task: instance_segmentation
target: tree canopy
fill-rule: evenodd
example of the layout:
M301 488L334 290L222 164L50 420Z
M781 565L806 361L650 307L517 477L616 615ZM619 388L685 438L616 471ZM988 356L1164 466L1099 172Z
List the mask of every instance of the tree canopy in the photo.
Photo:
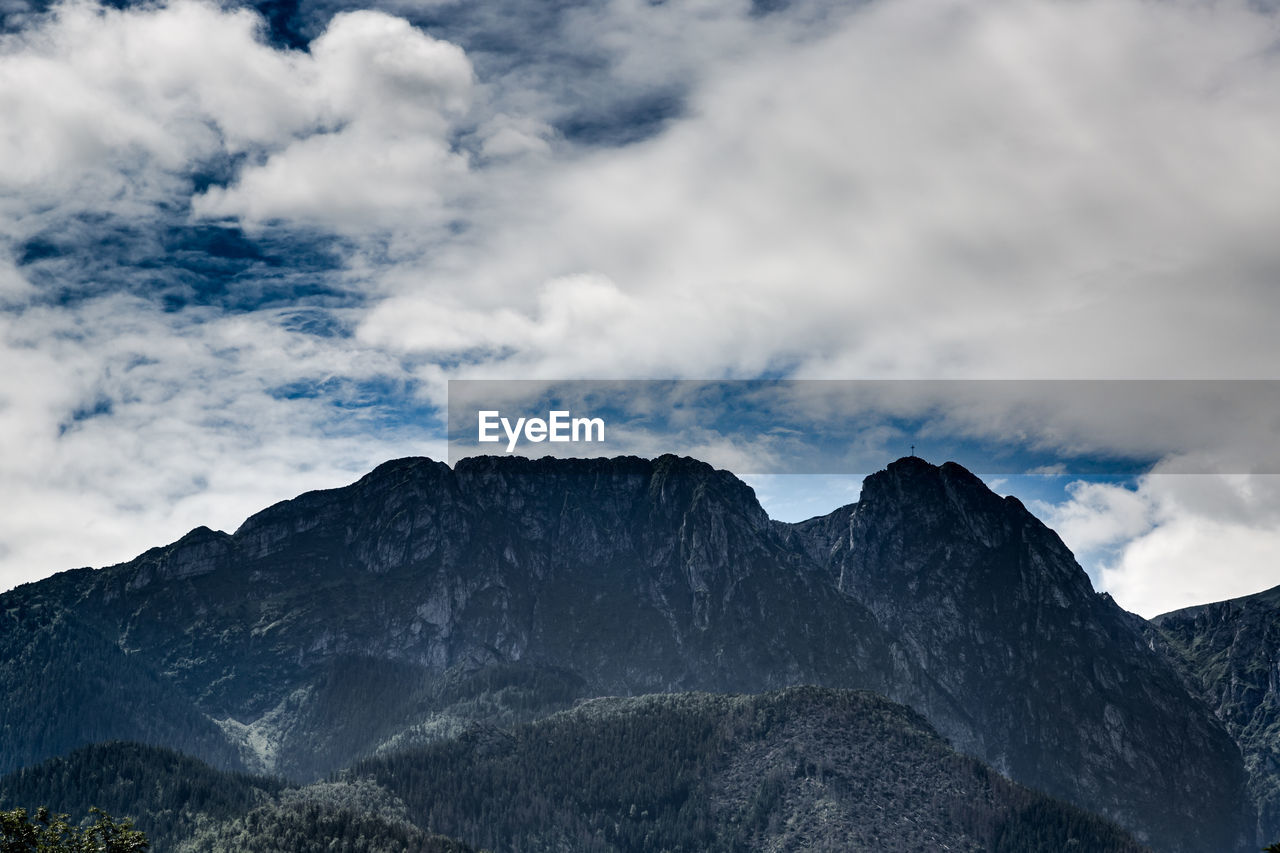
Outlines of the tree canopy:
M148 849L149 844L144 834L132 828L132 822L127 819L118 822L101 809L93 808L90 812L93 822L86 826L74 826L68 823L68 815L51 813L46 807L40 807L30 816L24 807L0 812L0 853L139 853Z

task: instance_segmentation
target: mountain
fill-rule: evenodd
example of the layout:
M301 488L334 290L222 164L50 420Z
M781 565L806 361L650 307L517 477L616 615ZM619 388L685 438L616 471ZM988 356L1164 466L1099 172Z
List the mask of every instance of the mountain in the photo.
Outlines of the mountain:
M126 738L177 747L223 767L241 766L310 780L369 755L453 736L476 722L505 727L537 719L593 696L692 691L753 693L801 684L872 690L921 710L954 744L1028 784L1113 818L1161 851L1231 851L1253 842L1240 752L1167 658L1144 640L1145 623L1096 593L1061 541L1013 499L1000 498L964 469L907 458L868 478L859 503L796 526L771 522L741 480L694 460L666 456L653 460L478 457L450 467L421 458L389 462L349 487L306 494L257 513L231 535L202 529L111 569L68 573L0 595L0 687L8 697L37 696L36 703L5 702L0 730L0 769L12 769L94 740ZM57 706L96 670L114 678L91 704Z
M757 695L688 693L591 700L545 719L504 729L475 725L458 737L360 762L338 780L284 790L276 780L220 772L168 750L118 743L88 748L0 779L0 801L20 803L59 802L75 814L95 803L132 818L147 832L156 853L246 853L285 850L360 853L468 853L476 845L492 851L687 851L877 850L886 852L928 849L1033 853L1078 849L1098 853L1138 853L1146 849L1113 823L1010 782L989 767L950 748L918 713L871 693L805 687ZM470 843L426 832L425 826Z
M1258 806L1259 836L1270 843L1280 839L1280 664L1280 586L1251 596L1179 610L1153 618L1158 640L1168 644L1174 656L1183 662L1190 682L1240 744L1249 776L1249 787Z
M863 606L846 597L826 595L823 579L780 542L749 488L732 476L691 460L666 457L656 460L467 459L454 469L422 458L388 463L348 488L303 495L250 517L233 536L201 529L121 566L17 589L0 599L10 613L22 614L60 595L56 618L79 632L63 647L69 659L102 647L167 685L240 747L247 766L303 778L324 774L400 735L409 721L429 730L475 716L452 706L478 692L465 682L515 681L534 688L504 705L554 711L577 696L694 689L751 691L810 681L885 690L900 677L887 637ZM57 719L32 718L36 732L0 752L30 761L32 740L66 750L80 730ZM120 737L169 743L223 765L225 750L189 736L175 743L167 728L138 735L146 720L131 721ZM132 681L108 710L124 719L137 712ZM19 666L6 686L19 691L30 670ZM35 655L5 646L0 658L31 660Z
M1136 828L1155 818L1167 833L1146 835L1159 848L1176 843L1166 830L1190 834L1196 850L1228 849L1240 843L1222 823L1217 837L1204 832L1204 822L1228 815L1241 819L1242 783L1237 746L1181 685L1177 670L1144 640L1142 620L1120 609L1108 595L1097 594L1063 542L1013 497L999 497L964 468L949 462L939 467L909 457L866 479L859 503L797 526L814 556L826 566L832 585L870 608L879 622L951 701L914 703L959 749L982 757L1004 773ZM1136 781L1162 779L1158 786Z

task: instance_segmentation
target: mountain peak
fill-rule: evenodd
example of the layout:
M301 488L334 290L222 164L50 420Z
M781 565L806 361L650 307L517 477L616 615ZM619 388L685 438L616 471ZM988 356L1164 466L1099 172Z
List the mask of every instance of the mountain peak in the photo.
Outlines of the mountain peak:
M922 457L913 454L902 457L888 464L885 469L892 471L917 468L922 469L936 469L939 467L930 463Z
M1012 513L1010 504L989 489L983 481L958 463L948 461L939 466L914 455L899 459L865 479L857 509L861 515L891 513L910 528L929 530L933 534L966 532L988 542L1005 535L1001 530L1019 526L1031 515L1025 511Z
M894 478L939 478L946 481L961 482L988 489L981 479L959 463L952 461L945 461L940 465L936 465L918 456L911 455L900 458L888 464L884 470L871 475L872 478L888 476Z
M449 467L445 463L437 461L425 456L409 456L390 460L380 464L362 478L359 482L376 481L396 477L406 473L431 471Z
M1195 716L1194 702L1158 654L1142 643L1127 613L1094 592L1088 577L1058 536L1015 500L1000 497L964 467L952 462L937 466L917 457L905 457L865 479L859 503L798 526L840 592L864 604L931 677L937 695L912 700L961 751L983 756L1004 772L1133 825L1133 815L1161 816L1146 839L1159 849L1234 849L1239 846L1228 821L1211 828L1183 822L1177 832L1167 828L1180 819L1157 785L1140 792L1092 768L1048 757L1085 754L1101 730L1121 755L1156 756L1173 778L1190 779L1208 766L1228 768L1219 779L1225 793L1210 811L1229 815L1244 785L1234 747L1211 718ZM1178 713L1196 721L1183 743L1169 744L1164 727ZM1028 697L1021 706L1009 703L1011 696Z

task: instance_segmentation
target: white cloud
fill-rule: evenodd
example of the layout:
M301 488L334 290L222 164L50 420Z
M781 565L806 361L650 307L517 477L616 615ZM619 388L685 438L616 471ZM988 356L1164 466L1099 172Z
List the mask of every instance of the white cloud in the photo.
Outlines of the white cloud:
M546 155L552 153L549 139L553 132L545 122L529 117L515 117L500 113L486 120L477 131L481 142L480 155L490 159L499 159L524 155Z
M119 207L121 194L137 203L151 202L174 191L164 177L222 149L236 151L281 141L315 123L314 111L308 109L297 56L271 49L260 42L260 18L247 11L227 11L210 4L180 1L170 5L118 12L80 1L59 5L37 25L0 40L0 104L7 119L0 133L0 183L9 198L5 208L37 208L48 201L88 209Z
M1280 584L1280 530L1191 517L1171 521L1126 546L1120 561L1102 570L1102 585L1123 606L1147 617L1193 605L1251 594Z
M372 318L366 332L394 347L398 338L381 325L383 317L456 300L502 324L515 311L537 325L541 287L563 275L589 272L607 279L636 306L607 326L584 327L549 347L533 335L494 361L511 375L554 373L565 368L564 348L593 352L596 370L677 374L746 373L785 363L810 376L1257 376L1273 354L1265 326L1276 296L1267 281L1280 264L1270 233L1280 220L1280 155L1265 141L1280 133L1280 65L1270 47L1277 34L1275 20L1238 4L946 0L869 3L838 21L829 37L817 41L775 38L768 30L744 28L738 57L706 71L684 118L647 143L593 153L528 177L535 184L482 222L475 238L431 254L408 289ZM412 350L421 342L410 334L397 342Z
M469 106L473 72L463 52L381 12L361 11L337 15L306 53L277 49L265 43L262 20L249 10L230 10L194 0L117 11L77 0L57 6L40 24L0 40L0 107L7 119L0 133L0 187L5 190L10 236L32 230L18 227L37 209L108 211L138 215L149 205L172 200L184 203L184 174L215 155L250 155L231 187L214 187L193 199L196 216L239 217L249 225L276 218L357 230L404 225L413 217L435 216L468 168L465 157L451 151L449 136ZM51 214L46 210L33 221L46 224Z
M1111 593L1122 606L1148 617L1191 605L1251 594L1280 584L1280 475L1197 475L1154 473L1141 478L1136 488L1102 483L1076 483L1071 489L1071 499L1046 512L1046 519L1096 577L1099 587Z
M443 449L435 423L395 423L397 407L414 411L413 372L397 358L341 336L322 337L290 330L288 309L261 307L248 314L224 314L214 307L165 312L139 287L139 296L117 293L74 267L75 257L57 260L55 285L85 288L66 304L49 301L11 260L12 246L46 231L64 239L83 230L76 217L112 218L158 245L192 192L186 176L209 158L244 155L240 181L219 197L222 208L265 217L295 214L299 220L378 221L440 207L430 185L458 167L444 140L468 104L472 70L462 53L381 12L339 15L307 54L266 45L259 16L210 3L179 1L115 11L85 2L65 3L0 42L0 231L6 244L0 277L0 435L8 452L0 460L0 588L71 566L123 560L201 524L231 529L252 511L308 488L343 484L388 457ZM390 395L391 424L380 423L387 410L363 405L363 383L404 388ZM109 242L92 260L117 277L129 259L112 257ZM145 273L181 285L185 270ZM358 193L383 192L380 208ZM328 309L350 322L356 309ZM358 271L341 284L358 289Z
M1154 523L1154 509L1146 495L1122 486L1078 481L1069 486L1070 499L1062 504L1038 507L1049 514L1050 526L1078 553L1086 553L1115 547L1150 531Z
M34 288L18 269L11 259L0 253L0 307L4 307L9 305L22 304L34 294Z
M397 375L397 364L346 339L319 338L285 331L270 312L241 317L187 316L180 321L130 296L96 299L76 312L30 308L19 318L0 318L0 444L23 451L0 456L0 480L5 486L0 517L0 588L74 565L103 564L132 557L146 547L170 541L199 524L233 530L248 514L305 489L346 484L388 457L428 452L441 457L444 444L413 437L430 431L378 429L356 409L333 406L345 396L340 389L314 399L288 399L276 390L290 382L319 383L332 376L355 382Z
M335 15L324 34L311 43L308 77L316 123L327 125L326 132L303 136L274 152L262 164L244 168L230 188L213 187L193 201L196 216L237 219L252 228L274 218L311 225L325 225L341 231L420 229L447 217L450 197L461 192L469 167L466 157L453 151L449 139L454 122L468 111L473 71L463 52L457 46L432 39L403 20L379 12L359 11Z

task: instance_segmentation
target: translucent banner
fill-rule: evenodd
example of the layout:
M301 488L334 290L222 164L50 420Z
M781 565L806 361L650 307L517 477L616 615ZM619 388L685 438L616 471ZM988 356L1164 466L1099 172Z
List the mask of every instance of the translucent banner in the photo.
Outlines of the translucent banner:
M1128 476L1155 470L1165 473L1280 473L1280 382L1269 380L1213 381L972 380L884 381L859 380L454 380L449 382L449 461L478 454L548 456L688 455L742 474L838 474L874 471L892 459L915 453L933 461L953 460L982 475L1042 474L1093 476Z

